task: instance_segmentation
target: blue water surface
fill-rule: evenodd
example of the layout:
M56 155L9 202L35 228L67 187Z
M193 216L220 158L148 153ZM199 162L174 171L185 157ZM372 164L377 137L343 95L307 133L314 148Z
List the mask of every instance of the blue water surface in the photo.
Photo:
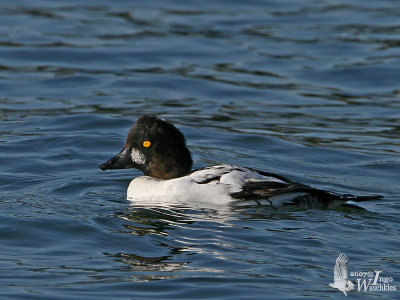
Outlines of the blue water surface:
M400 2L393 0L342 0L162 1L110 1L20 0L0 3L0 299L343 299L343 293L328 286L333 280L333 267L340 252L347 253L350 279L357 284L355 272L382 271L381 276L392 278L396 291L358 291L358 285L348 296L354 299L400 299L400 293L400 38ZM381 194L383 199L361 203L363 209L311 210L295 208L271 209L267 207L221 208L192 206L136 205L125 200L126 188L132 178L142 174L136 170L101 172L97 166L118 152L132 123L142 114L153 114L173 123L186 135L196 168L215 163L231 163L277 173L303 183L341 193Z

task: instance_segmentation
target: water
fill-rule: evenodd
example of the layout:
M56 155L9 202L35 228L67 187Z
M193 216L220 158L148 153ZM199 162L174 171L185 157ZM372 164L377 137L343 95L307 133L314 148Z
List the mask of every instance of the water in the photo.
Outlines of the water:
M350 294L354 299L399 299L400 280L399 255L400 94L399 1L332 1L147 1L140 4L132 1L19 1L0 3L0 270L0 298L5 299L137 299L151 298L276 299L322 298L343 299L342 293L327 286L333 279L333 266L339 253L344 252L349 256L349 272L383 270L382 276L392 277L398 292L355 291ZM130 179L141 174L137 170L101 172L97 166L118 152L132 123L142 114L154 114L174 123L186 136L197 167L223 162L275 172L301 182L338 192L383 195L384 199L361 204L366 210L341 209L335 210L271 209L258 207L213 209L208 207L151 207L130 205L125 199L125 192Z

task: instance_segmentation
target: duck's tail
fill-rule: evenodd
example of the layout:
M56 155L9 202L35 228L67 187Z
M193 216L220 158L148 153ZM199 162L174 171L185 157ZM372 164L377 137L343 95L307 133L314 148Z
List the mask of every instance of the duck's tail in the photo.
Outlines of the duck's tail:
M313 189L311 193L319 199L319 205L323 208L333 209L341 206L358 208L362 209L360 206L353 204L347 202L361 202L375 200L383 198L383 196L379 195L366 195L358 196L350 194L340 194L326 191L317 189Z
M379 195L370 195L360 196L356 196L349 194L344 194L338 196L340 200L345 201L343 202L351 201L358 202L362 202L366 201L375 200L383 198L383 196Z
M336 199L342 202L343 203L339 206L357 209L361 210L365 210L362 207L351 203L348 203L348 201L358 202L362 202L366 201L375 200L383 198L383 196L379 195L370 195L356 196L349 194L345 194L341 195L338 195Z

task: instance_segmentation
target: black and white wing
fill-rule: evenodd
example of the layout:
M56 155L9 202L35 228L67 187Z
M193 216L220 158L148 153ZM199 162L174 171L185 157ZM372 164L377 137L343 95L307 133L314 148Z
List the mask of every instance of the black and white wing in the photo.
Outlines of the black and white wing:
M242 187L242 190L231 195L234 198L244 200L256 200L257 203L264 205L270 205L276 208L289 205L301 205L316 208L328 208L337 206L343 204L345 201L338 195L322 190L313 188L309 186L295 182L276 174L250 169L252 172L256 172L263 178L251 179L246 179Z
M373 196L360 197L349 195L340 195L294 182L286 178L279 175L249 168L245 168L225 164L221 165L216 165L193 171L189 176L198 184L221 185L226 187L230 196L234 199L243 200L239 205L257 204L262 205L268 205L277 208L287 205L302 205L307 207L327 209L339 206L350 200L357 202L377 198Z
M288 179L278 175L249 168L245 168L225 164L221 165L216 165L193 171L189 176L198 184L221 185L225 186L229 191L229 195L234 199L243 200L240 205L256 204L265 205L269 205L275 207L280 207L286 205L300 205L326 207L331 200L331 194L324 191L315 189L308 186L293 182Z

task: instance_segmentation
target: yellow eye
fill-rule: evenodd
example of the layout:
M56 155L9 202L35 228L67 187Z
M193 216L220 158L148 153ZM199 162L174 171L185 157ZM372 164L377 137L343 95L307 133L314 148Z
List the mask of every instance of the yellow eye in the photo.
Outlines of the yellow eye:
M142 143L143 147L147 148L151 146L151 142L147 140Z

